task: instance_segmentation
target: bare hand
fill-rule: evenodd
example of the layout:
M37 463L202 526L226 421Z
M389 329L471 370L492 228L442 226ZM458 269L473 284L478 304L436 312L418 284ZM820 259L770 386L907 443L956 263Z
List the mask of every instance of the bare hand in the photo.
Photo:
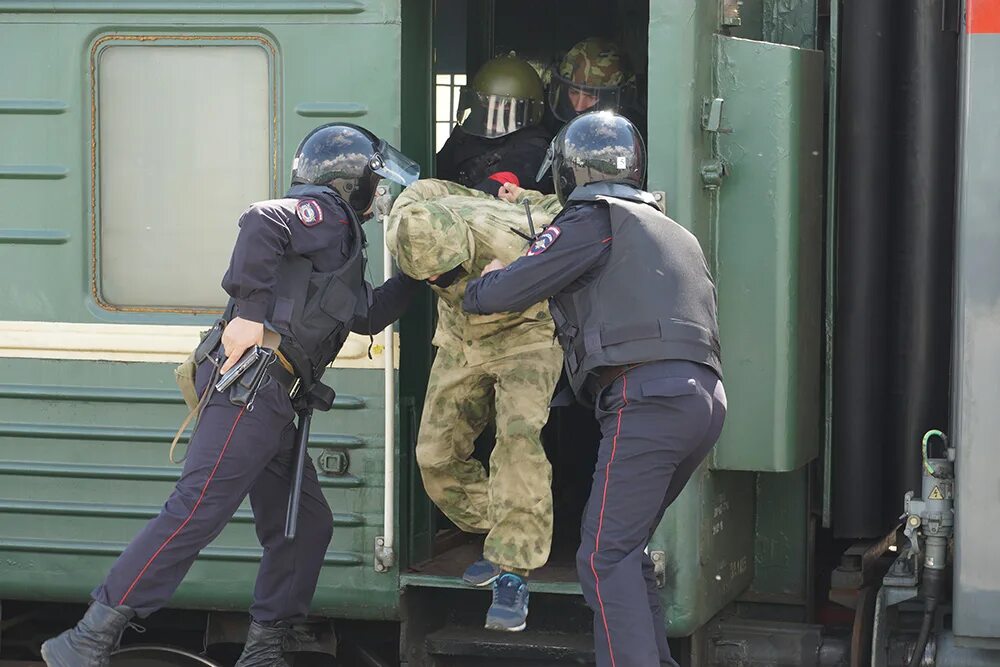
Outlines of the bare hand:
M516 203L517 199L524 190L524 188L509 182L507 183L503 183L500 188L498 193L498 197L503 200L512 203Z
M489 273L498 270L504 269L506 265L498 259L493 259L489 264L485 266L481 273L481 276L484 276Z
M225 326L222 338L222 342L227 358L221 369L221 373L228 371L242 356L247 349L254 345L261 345L263 341L264 328L263 324L237 317Z

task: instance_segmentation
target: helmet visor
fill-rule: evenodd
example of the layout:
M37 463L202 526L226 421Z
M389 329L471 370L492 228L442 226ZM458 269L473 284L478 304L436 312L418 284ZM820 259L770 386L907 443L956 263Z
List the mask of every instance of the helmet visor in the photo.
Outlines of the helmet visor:
M564 77L553 71L549 91L549 103L553 113L559 120L566 122L587 111L606 110L616 110L620 109L622 90L621 86L594 86L576 83Z
M493 138L503 136L536 123L543 111L543 101L505 96L479 93L471 87L466 86L461 89L458 108L457 121L466 133L487 138Z
M376 153L370 158L369 165L372 171L381 177L403 186L408 186L417 180L420 174L420 166L415 162L389 144L385 140L381 140Z
M535 182L541 182L551 167L553 162L555 151L555 145L557 138L553 138L548 147L542 162L535 177Z

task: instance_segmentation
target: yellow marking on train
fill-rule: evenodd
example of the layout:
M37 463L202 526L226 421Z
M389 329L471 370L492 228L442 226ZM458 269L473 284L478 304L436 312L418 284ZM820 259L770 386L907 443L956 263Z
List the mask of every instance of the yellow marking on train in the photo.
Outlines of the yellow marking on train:
M200 334L207 326L191 326L50 322L0 321L0 357L11 358L86 360L162 363L181 363L198 343ZM351 334L337 359L331 366L335 368L358 368L381 369L385 367L383 346L375 345L372 349L372 359L368 359L369 337ZM395 333L394 367L398 369L399 350L399 335Z

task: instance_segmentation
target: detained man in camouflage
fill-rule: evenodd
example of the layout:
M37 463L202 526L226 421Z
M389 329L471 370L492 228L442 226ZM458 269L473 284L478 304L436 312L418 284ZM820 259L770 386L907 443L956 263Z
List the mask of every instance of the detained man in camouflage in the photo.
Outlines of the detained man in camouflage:
M493 584L494 596L485 627L516 632L524 628L528 604L527 576L548 560L552 533L551 467L541 444L540 432L547 419L549 402L561 369L562 353L554 338L554 326L544 301L518 313L483 316L465 314L461 305L467 281L479 275L493 257L511 262L527 250L529 227L524 208L451 182L425 179L410 186L397 198L387 222L386 242L402 271L413 278L428 281L439 298L439 320L433 343L438 350L430 375L416 451L425 489L437 506L463 531L486 534L483 559L470 566L463 579L478 587ZM475 438L486 428L492 416L496 421L496 445L490 457L490 475L473 455ZM535 228L549 224L559 208L558 199L553 206L532 208Z

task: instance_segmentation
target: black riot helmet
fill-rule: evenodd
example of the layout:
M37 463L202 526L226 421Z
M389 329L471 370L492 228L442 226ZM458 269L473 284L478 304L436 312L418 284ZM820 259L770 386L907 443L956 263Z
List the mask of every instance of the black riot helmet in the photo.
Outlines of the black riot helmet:
M542 178L548 169L552 168L555 193L564 205L576 187L598 182L619 183L642 189L646 171L646 151L642 137L633 123L626 118L611 111L594 111L580 115L568 122L550 144L546 157L539 170L536 180Z
M331 123L313 129L301 142L294 156L291 179L292 185L307 184L331 187L360 215L368 212L374 199L379 180L385 178L406 187L419 177L419 166L389 144L366 129L349 123Z

